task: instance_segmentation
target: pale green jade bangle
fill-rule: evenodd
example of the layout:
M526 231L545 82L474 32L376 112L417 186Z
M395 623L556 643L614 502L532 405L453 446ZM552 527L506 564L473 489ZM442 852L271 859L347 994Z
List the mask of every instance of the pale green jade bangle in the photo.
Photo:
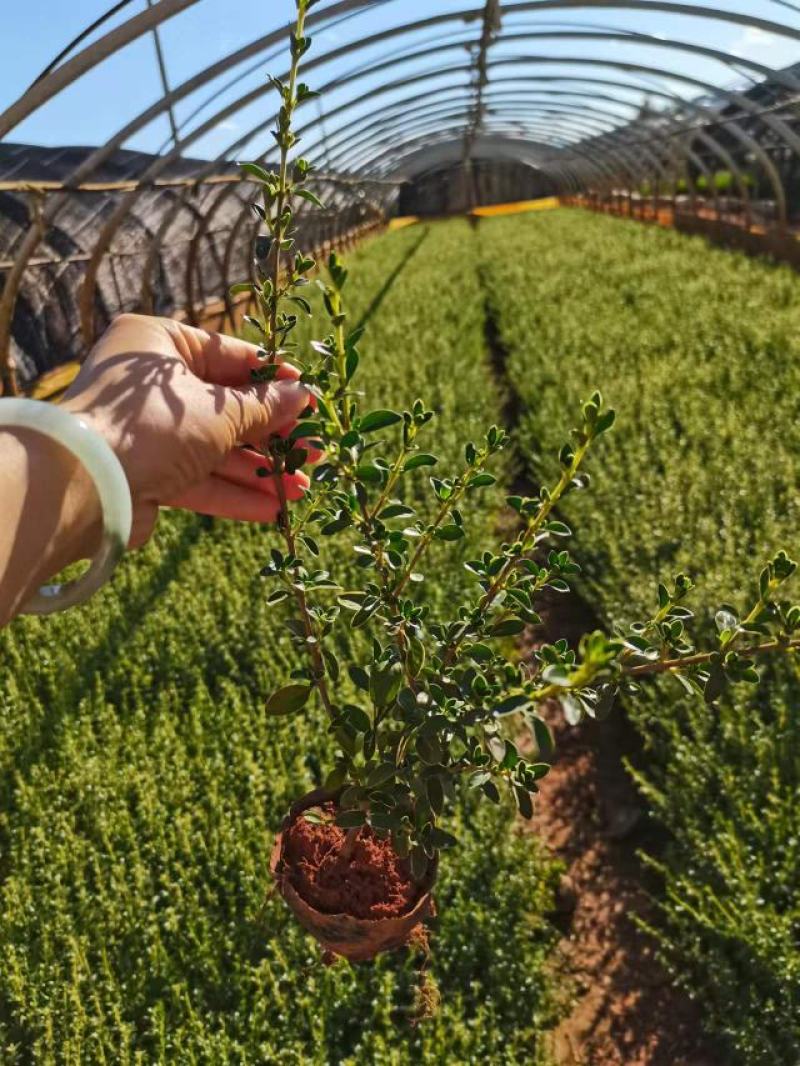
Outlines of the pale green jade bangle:
M62 445L79 460L93 481L101 504L103 524L103 536L99 550L86 572L77 580L64 585L47 585L26 602L19 613L44 615L60 611L85 602L106 582L125 551L129 540L132 522L132 501L127 479L119 460L105 439L78 416L48 402L17 398L0 398L0 428L17 428L39 433Z

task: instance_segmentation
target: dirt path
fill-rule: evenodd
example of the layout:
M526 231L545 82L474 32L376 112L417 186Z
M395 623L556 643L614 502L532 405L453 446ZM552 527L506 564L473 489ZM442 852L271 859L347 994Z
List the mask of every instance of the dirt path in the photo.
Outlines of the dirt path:
M617 708L606 723L587 722L576 728L569 728L559 707L552 707L548 715L557 737L557 760L550 774L543 780L533 822L523 825L539 835L566 864L555 922L564 933L556 953L556 980L562 977L570 1012L552 1035L550 1051L558 1066L726 1066L709 1049L701 1033L699 1008L677 989L656 959L653 941L635 925L634 916L657 918L647 891L657 894L658 884L636 856L640 848L656 854L664 847L663 835L651 822L625 768L624 759L637 756L637 735ZM502 397L504 425L514 434L523 414L523 404L508 376L508 356L486 279L482 277L485 300L485 336L487 357ZM545 620L548 641L564 637L575 647L583 634L599 626L590 609L577 595L553 595L549 602L536 605ZM511 464L512 491L527 495L536 491L527 459L515 449Z
M655 957L653 941L635 925L634 915L656 920L655 908L647 893L659 890L653 876L636 857L639 849L658 852L663 846L662 834L651 822L622 761L637 754L636 735L618 709L605 723L588 722L569 728L559 707L553 706L547 713L557 737L557 761L542 785L532 828L566 864L555 921L563 931L556 958L556 973L565 976L573 994L569 1013L551 1037L551 1052L558 1066L725 1066L709 1049L700 1031L700 1009L675 987ZM572 597L547 619L555 632L576 641L585 626L586 611Z

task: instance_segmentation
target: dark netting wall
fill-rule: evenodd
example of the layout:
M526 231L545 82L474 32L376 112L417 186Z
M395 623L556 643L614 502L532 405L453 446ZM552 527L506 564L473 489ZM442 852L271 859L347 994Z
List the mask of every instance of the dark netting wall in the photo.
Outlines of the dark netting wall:
M398 201L399 214L425 217L466 212L477 205L491 205L549 197L556 192L555 183L545 174L524 164L508 161L477 158L467 168L460 163L450 164L421 173L400 187Z
M302 112L302 151L320 165L316 186L328 209L305 220L304 244L321 249L376 230L393 214L442 215L483 205L555 195L587 206L716 231L743 244L758 238L796 258L794 229L800 222L800 4L790 0L732 0L718 5L654 0L553 0L410 3L406 0L320 0L308 21L315 43L303 76L324 95ZM0 116L0 359L5 389L24 387L47 368L81 356L112 315L121 310L147 310L207 322L210 308L230 328L237 319L227 288L250 274L249 251L259 226L250 206L255 190L239 178L236 159L269 159L275 101L264 74L285 72L291 0L279 0L258 14L259 37L246 32L247 18L237 20L235 34L206 35L202 50L185 47L199 18L230 20L224 0L122 0L77 36ZM31 148L20 135L59 101L80 101L81 86L118 66L147 40L157 47L148 91L127 94L117 128L91 148ZM153 151L132 151L145 140ZM136 99L156 101L137 110Z

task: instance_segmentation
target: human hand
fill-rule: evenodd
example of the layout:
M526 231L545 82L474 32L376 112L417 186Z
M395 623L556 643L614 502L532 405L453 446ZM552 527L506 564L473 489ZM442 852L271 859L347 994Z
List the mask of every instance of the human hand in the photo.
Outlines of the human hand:
M63 407L82 417L108 441L119 458L127 476L133 500L133 526L130 546L141 546L151 534L161 505L188 508L202 513L248 521L273 522L281 511L274 477L259 478L256 471L266 463L262 455L239 445L258 445L274 433L287 431L310 401L310 393L298 382L299 370L287 363L281 365L275 383L252 385L251 370L258 365L257 347L246 342L186 326L173 320L126 314L117 318L95 346L63 400ZM287 499L299 499L308 485L308 478L300 472L283 478Z

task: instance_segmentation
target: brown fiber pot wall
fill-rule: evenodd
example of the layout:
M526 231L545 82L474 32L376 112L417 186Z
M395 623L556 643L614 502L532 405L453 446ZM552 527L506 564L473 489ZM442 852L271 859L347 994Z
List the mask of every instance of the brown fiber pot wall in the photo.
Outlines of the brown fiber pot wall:
M335 794L319 789L308 794L294 804L276 837L270 861L270 870L280 893L301 924L329 951L353 961L365 961L382 952L400 947L407 943L412 933L425 919L435 913L431 891L436 875L435 862L420 887L420 896L410 911L398 917L374 920L357 918L346 914L330 914L319 911L305 901L291 883L288 869L284 861L284 835L294 820L304 811L336 799Z

